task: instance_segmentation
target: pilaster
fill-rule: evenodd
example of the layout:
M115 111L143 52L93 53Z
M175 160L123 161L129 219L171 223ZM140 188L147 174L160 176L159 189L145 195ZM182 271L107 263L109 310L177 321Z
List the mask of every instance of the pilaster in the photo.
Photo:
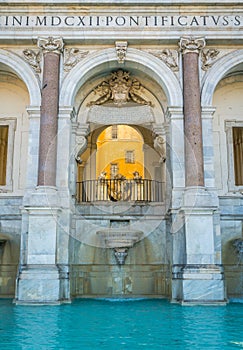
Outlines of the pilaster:
M166 112L167 146L167 153L166 157L167 161L167 196L171 195L171 208L176 209L180 208L181 204L182 196L184 190L185 184L185 164L184 141L184 124L183 111L182 107L168 107Z

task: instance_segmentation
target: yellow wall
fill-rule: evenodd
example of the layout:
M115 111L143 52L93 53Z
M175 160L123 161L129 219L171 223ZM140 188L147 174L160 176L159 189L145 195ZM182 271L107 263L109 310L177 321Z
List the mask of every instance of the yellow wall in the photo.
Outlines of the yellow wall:
M112 128L111 126L105 129L99 136L97 142L96 167L96 177L100 176L100 173L104 171L107 173L105 177L110 178L110 163L118 163L118 173L124 176L129 179L131 179L134 177L133 172L138 171L140 176L144 177L144 164L143 143L143 139L141 135L133 128L129 126L123 125L117 125L117 139L112 139ZM135 159L135 163L125 163L125 157L126 151L134 151Z

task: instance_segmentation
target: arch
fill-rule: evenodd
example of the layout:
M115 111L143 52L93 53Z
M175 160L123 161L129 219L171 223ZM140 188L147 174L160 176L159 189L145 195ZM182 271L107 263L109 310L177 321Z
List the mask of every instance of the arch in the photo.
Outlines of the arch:
M235 66L243 62L243 50L238 50L237 53L234 51L222 57L222 58L215 62L211 69L207 72L203 80L202 85L202 89L201 100L202 106L212 106L213 95L216 88L221 79L223 79L230 70Z
M26 85L29 93L30 99L30 104L33 106L40 106L41 102L41 100L40 87L36 76L34 72L28 63L27 63L21 58L15 54L11 52L1 49L0 50L0 62L11 68L17 75Z
M89 55L73 68L69 74L64 79L60 94L60 104L65 106L74 104L74 99L79 89L85 81L86 81L92 76L105 68L109 69L118 67L115 49L111 48L105 50L99 51ZM173 106L182 106L182 91L178 80L172 70L166 66L166 64L157 58L150 54L140 50L132 48L128 48L126 59L125 63L131 63L138 69L140 69L145 72L160 84L165 92L168 101L168 105Z

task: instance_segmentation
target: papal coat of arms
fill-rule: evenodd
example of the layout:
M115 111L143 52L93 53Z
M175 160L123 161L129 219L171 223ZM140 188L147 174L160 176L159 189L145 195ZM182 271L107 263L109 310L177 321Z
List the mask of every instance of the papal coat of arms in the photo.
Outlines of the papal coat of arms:
M101 105L106 102L111 101L115 104L119 106L126 104L130 100L136 103L144 105L151 105L151 103L145 100L141 95L142 86L140 82L135 78L131 78L130 73L122 70L117 71L112 73L109 79L102 82L98 87L94 89L94 93L100 96L96 101L91 101L89 105Z

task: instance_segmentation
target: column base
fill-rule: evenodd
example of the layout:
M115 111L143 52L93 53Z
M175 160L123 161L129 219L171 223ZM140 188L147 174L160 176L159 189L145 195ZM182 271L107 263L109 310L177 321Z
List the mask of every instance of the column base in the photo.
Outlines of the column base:
M225 295L224 278L223 270L221 266L213 265L176 265L173 267L172 278L172 302L176 302L185 305L196 305L200 304L209 305L225 305L227 302Z
M68 301L67 299L63 300L60 289L60 275L57 266L53 265L28 265L22 269L17 279L16 297L14 302L18 305L31 304L41 305L42 304L57 305Z

